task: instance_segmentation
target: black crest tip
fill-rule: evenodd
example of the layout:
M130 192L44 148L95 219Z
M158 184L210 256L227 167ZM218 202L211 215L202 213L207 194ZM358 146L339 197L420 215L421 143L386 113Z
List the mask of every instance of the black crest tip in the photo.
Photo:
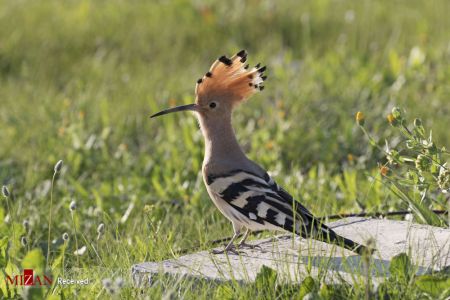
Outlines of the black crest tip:
M228 58L225 56L221 56L218 60L228 66L231 66L232 65L232 61Z
M247 54L246 50L242 49L244 50L239 51L236 55L242 58L244 58L248 55Z

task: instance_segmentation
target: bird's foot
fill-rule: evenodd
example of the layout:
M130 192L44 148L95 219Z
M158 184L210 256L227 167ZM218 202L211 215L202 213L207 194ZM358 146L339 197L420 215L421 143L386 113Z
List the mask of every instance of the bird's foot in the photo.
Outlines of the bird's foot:
M233 254L237 255L241 254L245 254L245 252L243 251L239 251L237 247L233 245L232 246L228 246L226 247L222 250L216 249L214 249L210 252L213 254L225 254L223 253L229 254Z
M249 244L244 242L239 244L238 243L238 248L244 248L255 249L263 251L261 250L263 250L261 246L259 245Z

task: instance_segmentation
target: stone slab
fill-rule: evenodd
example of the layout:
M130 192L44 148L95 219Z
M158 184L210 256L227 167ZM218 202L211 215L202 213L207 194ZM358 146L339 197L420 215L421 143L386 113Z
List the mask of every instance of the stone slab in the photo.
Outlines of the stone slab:
M151 283L155 275L162 274L173 276L185 276L217 281L233 280L247 282L253 281L263 265L277 270L280 278L293 282L299 282L308 274L314 276L323 276L328 283L343 280L351 283L358 280L370 273L376 283L389 275L389 264L392 257L403 252L408 253L414 263L416 273L421 274L433 269L440 269L450 265L450 229L441 228L407 222L382 219L348 218L327 224L339 234L343 236L364 244L370 238L374 239L377 251L372 257L369 269L361 257L345 249L310 239L306 240L290 234L278 235L272 238L251 241L251 244L257 244L261 248L251 249L246 249L238 255L230 254L212 254L208 251L203 251L159 262L146 262L137 264L132 267L132 274L133 280L136 285Z

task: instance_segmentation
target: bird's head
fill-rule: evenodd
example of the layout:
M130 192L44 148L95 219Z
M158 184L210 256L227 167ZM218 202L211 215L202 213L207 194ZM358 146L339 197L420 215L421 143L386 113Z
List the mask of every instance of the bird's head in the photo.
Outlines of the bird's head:
M230 58L223 56L216 60L212 65L210 69L202 78L198 80L195 88L196 102L192 104L184 105L166 109L151 116L151 118L179 111L193 111L197 113L202 120L216 120L229 117L237 104L247 99L255 93L264 89L263 83L266 78L264 74L266 67L260 67L259 64L251 68L246 64L247 58L247 52L242 50Z

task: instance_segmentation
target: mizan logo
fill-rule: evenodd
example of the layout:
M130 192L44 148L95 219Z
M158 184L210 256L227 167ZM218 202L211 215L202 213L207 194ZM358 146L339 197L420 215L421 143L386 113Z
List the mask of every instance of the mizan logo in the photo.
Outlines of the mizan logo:
M34 275L34 270L32 269L24 269L22 274L13 276L13 277L6 275L6 284L10 283L11 285L20 286L51 286L53 281L52 278L49 277L45 275L42 276Z

